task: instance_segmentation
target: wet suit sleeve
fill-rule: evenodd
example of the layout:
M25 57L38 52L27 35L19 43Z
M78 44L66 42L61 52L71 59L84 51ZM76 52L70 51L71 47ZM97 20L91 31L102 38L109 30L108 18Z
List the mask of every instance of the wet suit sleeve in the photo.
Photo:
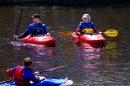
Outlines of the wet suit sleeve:
M6 75L10 76L8 77L13 77L13 73L15 72L16 68L17 67L13 67L15 68L9 69L6 71Z
M24 71L23 72L23 76L25 79L33 81L35 84L35 82L39 82L41 80L35 76L31 70L26 70Z
M81 32L83 27L81 26L83 25L79 24L77 30L76 28L76 32Z
M91 28L93 29L94 33L98 33L98 30L95 28L94 23L91 22Z
M47 34L48 33L47 28L45 24L42 24L42 27L45 34Z
M93 23L91 21L91 25L90 25L93 30L95 27Z
M24 38L25 37L29 35L34 27L34 25L32 24L30 24L25 32L20 35L19 35L18 39Z
M16 68L15 66L13 69L12 67L12 71L15 72Z

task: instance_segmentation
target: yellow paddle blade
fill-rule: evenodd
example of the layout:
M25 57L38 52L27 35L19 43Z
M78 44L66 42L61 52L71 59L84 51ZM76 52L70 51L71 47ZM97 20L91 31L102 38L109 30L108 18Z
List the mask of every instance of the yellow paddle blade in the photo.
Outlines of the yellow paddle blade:
M104 32L105 35L111 37L116 37L118 35L118 31L113 29L109 30L106 30L108 31Z
M68 32L59 32L59 34L61 37L70 36L71 36L73 32L72 32L66 31Z

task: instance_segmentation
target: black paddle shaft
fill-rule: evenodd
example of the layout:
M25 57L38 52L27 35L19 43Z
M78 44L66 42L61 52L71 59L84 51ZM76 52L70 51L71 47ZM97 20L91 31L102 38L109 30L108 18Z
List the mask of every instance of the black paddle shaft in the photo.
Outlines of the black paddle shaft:
M23 11L24 1L24 0L23 1L21 11L18 23L16 30L15 36L16 34L17 36L18 29L20 24ZM14 43L15 41L17 39L14 39Z
M39 72L40 75L41 73L50 71L61 68L66 67L69 65L64 65L66 66L61 66L50 69L44 70Z

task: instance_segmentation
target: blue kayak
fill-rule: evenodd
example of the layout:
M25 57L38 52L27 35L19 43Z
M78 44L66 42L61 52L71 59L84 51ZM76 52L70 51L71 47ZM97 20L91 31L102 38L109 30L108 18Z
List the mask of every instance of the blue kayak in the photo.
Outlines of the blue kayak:
M50 78L46 78L40 82L36 84L23 85L19 85L14 83L10 81L6 81L0 82L0 86L59 86L65 83L68 79L67 77L63 78L54 79Z

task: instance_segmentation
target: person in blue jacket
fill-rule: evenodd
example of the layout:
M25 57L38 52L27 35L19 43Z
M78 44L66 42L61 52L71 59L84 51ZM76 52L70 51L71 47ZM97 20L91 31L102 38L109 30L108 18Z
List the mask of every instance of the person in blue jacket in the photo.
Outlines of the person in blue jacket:
M30 36L35 36L46 35L44 34L49 35L51 34L49 33L48 33L46 25L41 22L40 19L40 15L38 14L33 14L35 15L31 16L33 23L30 24L25 32L18 36L16 35L14 35L14 38L19 39L23 38L29 35L30 34L32 35Z
M35 72L33 75L33 69L31 68L30 67L32 63L31 59L27 57L27 58L24 59L23 63L24 64L20 66L19 64L17 67L11 68L6 71L6 76L7 74L10 78L11 77L12 80L17 84L23 85L26 84L30 84L30 80L31 81L35 83L40 82L40 79L37 77L35 76L39 74L39 72Z
M91 22L91 16L90 18L89 14L85 14L82 16L82 20L83 20L78 26L76 30L76 34L79 35L80 35L80 34L85 32L85 30L89 31L91 28L91 32L94 33L98 33L97 29L95 27L93 22Z

